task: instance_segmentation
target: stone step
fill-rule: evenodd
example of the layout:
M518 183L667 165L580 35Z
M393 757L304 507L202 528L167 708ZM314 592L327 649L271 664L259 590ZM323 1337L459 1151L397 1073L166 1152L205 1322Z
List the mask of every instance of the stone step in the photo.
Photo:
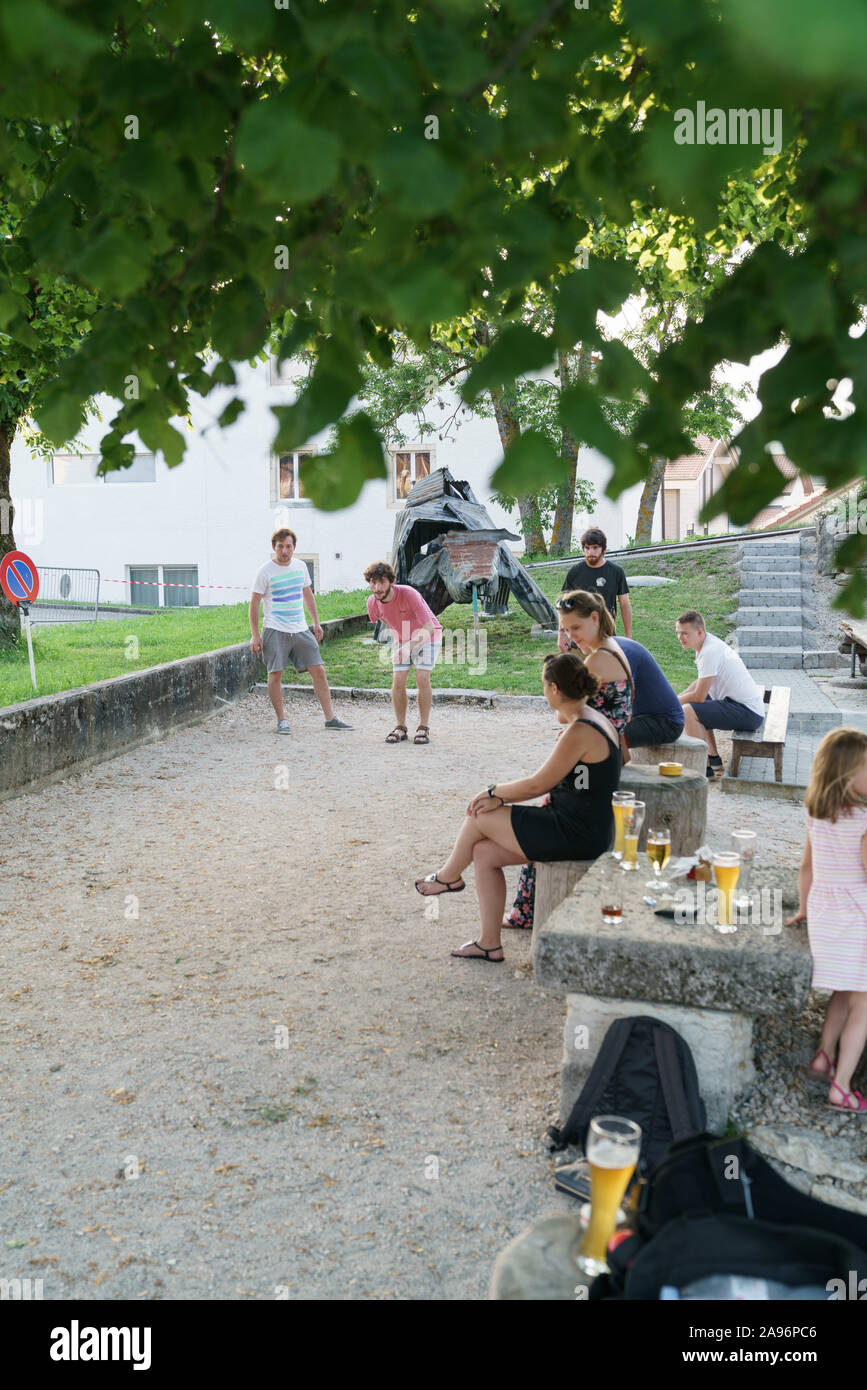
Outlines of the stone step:
M800 608L802 600L801 588L797 586L789 589L773 588L741 588L739 595L739 604L753 611L771 606L775 611L781 608Z
M743 656L743 648L792 648L801 651L802 627L798 625L781 627L753 626L738 626L735 633L737 644Z
M768 540L746 542L744 549L744 557L758 554L765 555L777 555L800 556L800 542L796 539Z
M776 628L782 621L787 627L797 625L800 632L802 612L800 608L793 605L784 605L778 603L760 607L740 606L736 612L737 628L748 627Z
M741 564L742 573L765 572L769 573L782 572L796 572L800 574L800 566L799 557L785 555L777 556L773 555L755 554L745 552Z
M769 590L784 590L801 594L802 580L800 570L792 571L764 571L750 570L742 572L742 585L741 592L758 589Z
M802 669L802 651L800 646L747 646L740 649L738 654L748 668L788 669Z

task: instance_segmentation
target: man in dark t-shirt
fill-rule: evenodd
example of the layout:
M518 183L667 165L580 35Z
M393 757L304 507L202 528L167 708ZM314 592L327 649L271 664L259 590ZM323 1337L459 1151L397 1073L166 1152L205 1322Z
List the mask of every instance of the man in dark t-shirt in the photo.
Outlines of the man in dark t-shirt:
M624 570L613 562L604 560L608 540L600 528L590 528L581 536L581 545L585 558L569 569L563 587L563 591L579 589L598 594L605 602L615 620L617 615L617 600L619 595L625 637L629 638L632 634L632 613L627 580Z

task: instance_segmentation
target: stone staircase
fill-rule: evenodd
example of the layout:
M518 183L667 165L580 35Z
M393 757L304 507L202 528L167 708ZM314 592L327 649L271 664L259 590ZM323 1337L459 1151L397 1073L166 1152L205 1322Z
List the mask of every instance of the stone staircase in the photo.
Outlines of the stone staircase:
M810 602L810 590L802 575L801 538L788 536L780 539L745 541L741 566L741 585L735 630L729 639L748 668L759 670L799 670L803 668L805 612Z

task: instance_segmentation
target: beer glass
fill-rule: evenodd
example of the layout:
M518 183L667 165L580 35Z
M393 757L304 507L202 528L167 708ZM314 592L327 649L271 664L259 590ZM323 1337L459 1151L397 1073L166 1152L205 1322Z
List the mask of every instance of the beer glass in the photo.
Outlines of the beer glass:
M615 856L619 861L623 856L623 809L625 805L630 804L635 801L635 794L631 792L615 792L612 797L612 804L615 826L615 834L613 850Z
M583 1274L594 1277L607 1271L606 1252L608 1242L614 1230L618 1208L635 1169L640 1154L641 1128L635 1122L615 1116L598 1116L589 1123L586 1151L591 1177L591 1212L590 1221L581 1243L577 1264Z
M739 854L741 863L740 872L734 904L737 909L749 909L751 901L750 893L751 887L751 878L754 861L757 836L756 832L743 829L735 829L731 835L731 851Z
M719 892L720 904L716 930L725 933L735 932L737 927L733 920L733 905L734 891L737 886L740 868L740 855L730 852L716 852L712 857L715 884Z
M637 849L639 837L645 814L646 805L643 801L634 800L625 805L622 812L623 826L623 856L621 862L621 868L628 871L638 869L637 856Z
M670 884L661 878L661 873L670 856L671 844L670 831L666 828L657 828L649 827L647 832L646 851L653 869L654 878L644 885L648 888L666 890L670 888Z

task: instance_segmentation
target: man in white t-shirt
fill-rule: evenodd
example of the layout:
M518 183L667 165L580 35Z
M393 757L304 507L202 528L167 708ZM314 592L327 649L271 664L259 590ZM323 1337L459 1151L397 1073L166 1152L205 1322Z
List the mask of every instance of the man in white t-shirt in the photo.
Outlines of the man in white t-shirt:
M723 768L713 730L754 731L762 724L765 715L764 690L755 683L741 658L724 642L706 631L704 620L695 610L688 610L677 619L676 632L682 647L695 652L697 679L678 697L684 708L684 734L705 739L709 752L706 773L710 779L721 777Z
M277 734L289 734L290 726L285 714L282 692L282 674L289 660L297 671L309 671L315 693L325 716L326 728L334 730L351 729L350 725L336 717L319 647L323 635L307 568L303 561L293 558L297 539L295 533L287 527L280 527L271 536L273 558L261 568L254 580L249 610L252 652L263 652L268 674L268 692L278 720ZM261 638L259 634L259 609L264 598L264 618ZM313 633L309 629L304 611L305 607L313 623Z

